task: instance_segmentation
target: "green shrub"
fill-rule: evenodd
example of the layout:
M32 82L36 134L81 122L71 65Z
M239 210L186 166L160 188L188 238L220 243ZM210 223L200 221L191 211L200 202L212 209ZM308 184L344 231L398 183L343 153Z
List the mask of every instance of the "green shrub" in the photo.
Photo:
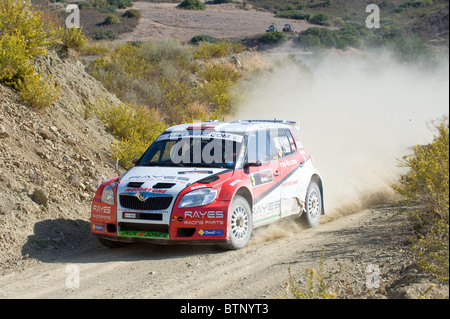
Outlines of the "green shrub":
M36 69L32 62L34 57L46 54L47 47L55 43L57 39L56 31L50 27L45 25L42 18L38 12L34 10L29 0L2 0L0 3L0 81L6 84L10 85L19 90L22 99L33 107L38 108L48 107L58 98L57 89L54 83L47 78L36 72Z
M29 57L33 57L46 54L46 48L57 42L56 32L53 28L45 25L44 20L41 16L38 11L34 10L30 0L0 0L0 36L3 34L15 34L22 37L26 44L26 50Z
M323 13L317 13L319 14L315 14L311 19L310 17L309 22L315 24L324 26L328 26L330 25L329 20L329 16Z
M158 120L155 111L143 106L141 107L125 103L118 104L114 104L104 101L99 101L94 106L96 115L101 119L118 139L112 146L112 154L113 158L117 158L122 166L126 168L130 168L132 159L140 157L146 149L167 126L162 122Z
M48 107L59 98L58 89L54 81L51 81L50 77L43 76L43 75L38 73L34 73L17 82L17 86L20 95L24 101L34 108L41 109Z
M109 25L116 24L120 23L120 18L118 16L114 15L108 15L105 19L103 23L106 25Z
M117 32L116 32L113 30L108 30L110 29L105 30L101 29L98 28L93 31L93 39L96 40L114 40L118 38Z
M409 212L416 233L413 239L413 248L418 258L418 264L425 270L432 273L439 279L445 282L449 282L449 124L447 119L435 125L436 133L431 144L424 146L416 146L412 155L404 156L402 165L408 168L408 172L401 176L399 185L393 187L402 197L402 204L411 207L419 207Z
M196 45L194 44L198 44L201 42L216 43L220 43L221 41L221 40L215 37L207 35L198 35L191 38L190 43Z
M107 0L108 4L112 6L114 6L120 9L124 9L125 8L130 7L134 4L132 4L132 0Z
M265 44L280 44L286 41L287 39L287 35L282 32L276 31L274 32L267 32L262 36L259 39L259 41Z
M205 42L203 40L195 50L194 55L195 59L205 59L222 58L234 54L242 52L246 50L245 46L239 43L229 42Z
M213 116L219 118L228 114L236 103L235 96L231 91L240 78L240 73L233 64L214 67L209 60L217 56L223 57L246 49L240 44L224 42L215 44L202 42L198 46L184 45L173 39L167 39L162 41L152 42L144 42L138 45L127 44L121 45L110 52L107 56L97 59L93 68L92 75L103 83L108 90L116 94L122 101L135 105L144 105L158 110L161 120L168 124L180 123L195 116L201 116L200 120L206 120ZM196 63L195 58L202 58L202 64Z
M276 14L275 17L280 18L292 19L301 20L309 20L311 15L308 13L303 12L299 10L290 10L286 11L283 11Z
M408 8L413 7L413 8L425 6L424 5L421 1L409 1L405 3L404 3L398 6L401 8Z
M202 2L199 0L184 0L177 6L180 8L190 10L204 10L206 9L206 5Z
M86 40L85 36L82 31L82 28L59 28L58 33L59 36L63 44L68 47L76 50L80 50L85 44Z
M33 72L33 67L30 61L30 57L27 53L27 44L22 36L5 34L0 37L0 82L16 87L19 81L23 81L25 77L30 76Z
M138 10L134 9L130 9L126 11L125 11L123 15L122 16L126 18L135 18L140 19L142 15L142 13Z
M325 28L316 27L312 27L300 33L298 39L299 44L309 49L324 48L331 48L335 47L344 50L350 46L352 47L359 48L363 43L363 38L358 28L350 24L346 24L345 26L339 29L333 30Z

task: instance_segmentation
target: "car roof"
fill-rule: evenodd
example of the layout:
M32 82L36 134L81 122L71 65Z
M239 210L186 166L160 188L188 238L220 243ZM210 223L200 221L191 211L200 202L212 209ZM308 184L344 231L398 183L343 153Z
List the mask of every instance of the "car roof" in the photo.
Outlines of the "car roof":
M237 120L228 122L224 121L212 121L192 123L182 124L171 127L166 130L166 132L187 131L185 130L205 129L235 133L245 133L262 129L275 128L290 128L291 125L299 129L299 123L294 121L272 120Z

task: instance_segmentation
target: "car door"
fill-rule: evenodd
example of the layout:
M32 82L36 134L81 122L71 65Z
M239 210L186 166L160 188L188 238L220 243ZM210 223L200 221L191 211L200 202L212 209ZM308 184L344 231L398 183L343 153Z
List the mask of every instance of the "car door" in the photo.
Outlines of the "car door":
M281 213L282 217L299 213L301 208L300 203L302 199L299 198L299 184L304 177L303 170L306 159L303 153L298 150L294 137L289 129L279 129L279 130L278 141L282 149L282 155L279 161L280 168L283 178L281 186Z
M251 163L256 162L260 162L261 166L248 166L244 168L244 172L249 176L251 183L253 198L253 207L254 225L257 226L277 220L280 216L280 206L281 186L280 181L282 177L278 161L279 155L279 149L276 148L275 140L270 130L266 129L252 132L249 134L247 142L247 155L246 162Z

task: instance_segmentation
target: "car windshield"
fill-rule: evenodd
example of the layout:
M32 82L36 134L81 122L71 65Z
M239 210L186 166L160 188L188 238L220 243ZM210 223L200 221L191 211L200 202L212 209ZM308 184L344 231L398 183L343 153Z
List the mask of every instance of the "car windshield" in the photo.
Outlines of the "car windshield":
M243 135L233 133L210 131L184 131L182 132L168 132L161 135L156 140L147 150L139 161L137 166L172 166L213 167L234 168L236 164L243 140Z

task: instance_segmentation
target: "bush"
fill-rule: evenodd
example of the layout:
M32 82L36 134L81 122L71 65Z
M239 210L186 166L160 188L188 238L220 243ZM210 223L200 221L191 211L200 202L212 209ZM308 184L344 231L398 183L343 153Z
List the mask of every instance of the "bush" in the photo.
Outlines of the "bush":
M311 15L309 13L305 13L299 10L290 10L286 11L283 11L276 14L275 17L280 18L292 19L303 20L309 20Z
M114 15L108 15L105 19L103 23L106 25L109 25L116 24L120 23L120 18L118 16Z
M0 82L10 85L16 88L19 81L23 81L25 77L31 75L33 72L33 66L29 60L30 58L27 52L27 45L23 37L15 34L11 35L7 34L3 34L0 38Z
M184 0L177 6L180 8L190 10L204 10L206 9L206 5L202 2L199 0Z
M23 81L19 80L17 85L20 95L24 101L34 108L41 109L49 107L50 105L58 99L58 90L56 86L55 82L51 81L49 77L44 76L38 73L34 73L26 77L25 77Z
M424 6L424 4L420 1L409 1L405 3L404 3L398 6L401 8L409 8L411 7L415 8Z
M140 19L142 15L142 13L138 10L134 9L130 9L126 11L125 11L123 15L122 16L126 18L135 18Z
M359 30L354 25L347 24L341 28L336 30L332 30L325 28L315 27L311 27L299 34L298 41L301 45L311 49L322 48L330 48L335 47L339 49L345 50L349 46L358 48L362 45L363 41L362 35Z
M221 41L221 40L215 37L207 35L198 35L191 38L190 43L195 45L200 43L201 42L216 43L220 43Z
M118 38L117 32L111 30L95 29L93 32L93 39L96 40L114 40Z
M276 31L274 32L267 32L262 36L259 39L259 41L265 44L280 44L286 41L287 39L287 35L282 32Z
M208 120L212 117L221 118L229 113L236 101L231 90L240 78L239 70L232 64L225 66L213 66L208 60L216 56L223 57L246 49L240 44L223 42L215 44L202 42L196 47L184 45L173 39L168 39L163 41L153 42L144 42L138 45L127 44L121 45L116 48L106 56L97 59L93 68L93 76L102 82L108 90L116 94L119 99L134 105L144 105L158 110L161 120L168 124L180 123L198 115L198 120ZM201 65L195 61L195 57L203 59Z
M29 0L3 0L0 3L0 81L17 89L24 101L37 108L43 108L52 104L58 97L56 86L47 78L35 72L35 67L32 62L32 59L37 56L46 54L46 48L57 41L56 31L44 25L42 17L33 8Z
M130 168L132 158L139 158L146 149L160 133L164 131L167 127L163 122L159 121L155 111L143 106L139 107L131 104L123 103L117 105L104 101L99 101L93 107L97 115L107 126L118 139L112 146L112 153L113 158L117 158L122 166L126 168Z
M435 125L436 133L432 143L426 146L415 146L412 155L404 156L402 165L409 169L408 173L401 176L400 184L393 187L403 198L402 203L410 207L417 207L419 208L410 212L410 216L413 221L416 235L413 241L413 248L419 260L418 264L425 270L435 275L438 279L448 282L449 278L449 163L449 124L447 119Z
M319 14L315 14L311 19L310 17L309 22L315 24L324 26L328 26L331 24L327 21L329 21L329 16L323 13L317 13Z
M194 57L198 59L203 59L222 58L234 54L242 52L246 50L245 46L239 43L227 42L200 42L194 53Z
M130 7L134 4L132 4L132 0L107 0L108 4L112 6L114 6L120 9L124 9L125 8Z
M26 50L29 57L33 57L46 54L46 48L53 44L57 41L56 33L54 29L44 24L44 20L38 12L34 10L30 0L0 0L0 35L7 34L11 35L15 34L22 37L26 44Z
M59 36L60 37L63 44L68 47L76 50L80 50L85 44L86 40L85 36L82 31L82 28L59 28L58 32Z

